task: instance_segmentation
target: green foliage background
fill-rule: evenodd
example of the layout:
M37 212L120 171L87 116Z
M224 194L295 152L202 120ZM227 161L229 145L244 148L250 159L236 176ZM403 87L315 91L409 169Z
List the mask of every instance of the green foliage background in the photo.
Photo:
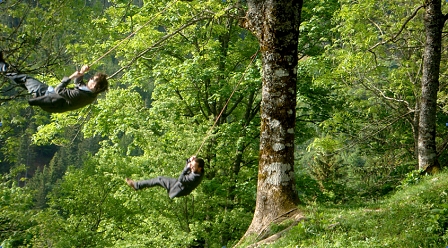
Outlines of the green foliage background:
M231 247L241 238L251 221L255 204L258 159L259 109L261 94L261 62L259 55L251 62L258 50L258 42L250 33L239 26L239 15L246 7L243 1L123 1L119 0L103 1L37 1L11 0L0 3L0 48L13 68L53 85L82 65L92 63L118 44L118 47L92 66L92 71L103 71L112 76L110 90L90 106L76 111L50 115L37 108L31 108L26 101L29 96L2 76L0 80L0 170L2 174L0 185L0 240L5 247ZM401 29L406 20L422 2L416 1L374 1L305 0L300 27L296 129L296 163L297 191L310 216L320 219L313 206L344 206L369 201L379 201L392 192L403 189L401 181L412 182L415 174L408 174L416 169L414 122L419 95L424 30L421 11ZM177 177L183 167L185 159L195 154L206 160L206 180L189 196L171 201L159 187L136 192L127 187L124 178L142 179L161 175ZM447 131L445 72L446 51L443 51L437 140L440 145L440 163L445 167L446 155L444 147ZM431 242L446 242L447 218L446 203L439 201L436 210L426 208L415 211L433 211L426 217L433 220ZM293 231L305 237L322 229L321 221L297 226ZM382 44L400 31L400 35L390 42ZM224 110L215 127L211 129L221 110ZM341 225L348 230L354 230L348 225ZM137 30L129 39L123 40Z

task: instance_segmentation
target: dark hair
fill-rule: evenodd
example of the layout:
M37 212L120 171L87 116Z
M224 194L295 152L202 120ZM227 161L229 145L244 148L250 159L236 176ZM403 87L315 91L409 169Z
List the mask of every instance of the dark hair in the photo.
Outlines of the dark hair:
M203 171L204 168L204 165L205 163L203 159L199 158L195 158L195 161L197 162L199 169L200 167Z
M108 83L107 79L107 75L103 73L99 72L98 71L95 75L95 81L96 83L94 89L94 93L100 93L105 91L108 90L109 83Z

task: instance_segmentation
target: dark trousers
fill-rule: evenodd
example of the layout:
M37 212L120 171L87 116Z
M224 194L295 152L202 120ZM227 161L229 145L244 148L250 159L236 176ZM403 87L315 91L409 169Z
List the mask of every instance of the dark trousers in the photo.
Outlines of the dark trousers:
M177 182L177 179L168 177L158 176L160 177L158 177L151 179L138 181L134 183L135 188L139 190L145 188L151 187L158 186L165 188L167 191L168 194L170 191L174 186Z
M27 74L7 73L6 72L6 77L7 77L12 81L18 85L28 90L29 93L35 95L33 96L37 97L45 95L48 89L48 85L45 84L32 77L28 76Z

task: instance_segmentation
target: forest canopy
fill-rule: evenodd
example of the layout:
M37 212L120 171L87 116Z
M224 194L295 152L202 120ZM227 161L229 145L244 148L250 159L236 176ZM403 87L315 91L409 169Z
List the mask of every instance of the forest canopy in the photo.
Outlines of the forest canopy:
M109 75L110 89L92 104L74 111L52 114L28 105L29 94L0 74L0 197L0 243L4 247L231 247L238 242L250 225L256 201L260 145L260 108L262 97L262 62L258 39L240 24L248 8L246 1L193 1L55 0L0 0L0 49L13 70L29 74L50 85L56 86L62 79L85 64L91 65L91 72L101 71ZM298 43L297 88L294 139L294 177L300 205L327 204L353 204L377 200L399 189L404 183L426 171L419 164L419 124L425 44L425 8L420 1L378 1L315 0L303 2ZM144 179L161 175L177 177L191 154L205 159L206 178L190 196L170 200L162 190L150 189L134 192L125 183L124 178ZM443 169L447 165L448 124L446 84L446 40L442 39L434 120L434 145L438 166ZM448 4L444 0L441 5L442 13L448 13Z

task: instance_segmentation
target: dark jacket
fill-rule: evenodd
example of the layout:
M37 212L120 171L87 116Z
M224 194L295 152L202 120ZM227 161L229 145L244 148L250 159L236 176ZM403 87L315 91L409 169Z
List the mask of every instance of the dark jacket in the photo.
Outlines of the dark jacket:
M64 77L60 84L55 88L55 92L46 94L46 95L34 98L29 99L29 104L33 106L39 106L44 110L51 113L59 113L73 110L81 108L89 104L93 103L96 99L98 94L90 91L80 89L81 86L85 85L82 80L82 77L75 79L75 88L66 88L71 81L69 77Z
M185 196L191 193L201 182L204 176L204 167L201 171L201 173L197 174L191 171L191 170L187 164L184 168L176 183L174 187L170 189L169 193L169 197L171 198Z

